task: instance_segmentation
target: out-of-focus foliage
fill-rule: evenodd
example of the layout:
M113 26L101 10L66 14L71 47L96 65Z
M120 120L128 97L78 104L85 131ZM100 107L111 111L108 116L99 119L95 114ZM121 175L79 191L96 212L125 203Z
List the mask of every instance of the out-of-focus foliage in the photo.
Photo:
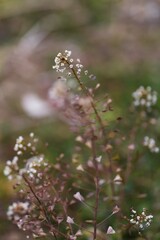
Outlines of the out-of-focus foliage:
M51 159L63 151L70 156L73 146L72 137L68 130L67 126L61 122L57 121L53 111L47 101L47 93L48 89L56 78L56 74L52 70L52 64L54 56L60 51L67 49L71 49L75 55L82 59L85 66L96 75L98 80L102 86L103 92L109 93L114 100L114 105L118 114L123 115L123 109L129 105L132 100L131 94L135 89L141 85L145 86L150 85L159 92L160 88L159 82L160 72L160 64L159 60L160 52L160 4L159 0L73 0L38 0L0 0L0 120L0 155L1 159L0 170L1 193L0 194L0 231L5 234L4 239L13 239L13 231L11 237L5 233L9 230L13 230L12 226L6 224L5 210L8 202L14 197L11 187L5 179L2 172L5 161L13 155L13 146L17 136L27 134L32 131L36 132L43 141L49 144L47 152ZM148 202L145 203L147 207L153 206L156 212L160 207L158 202L159 194L159 162L147 153L146 156L146 161L142 161L141 166L147 168L152 177L147 178L141 175L143 171L136 170L134 178L137 178L137 183L127 190L134 192L135 187L139 186L139 177L143 183L149 184L153 189L153 195L149 195ZM159 139L159 124L157 130L155 137ZM157 231L157 239L160 238ZM157 170L154 175L155 166ZM15 240L19 238L15 236Z

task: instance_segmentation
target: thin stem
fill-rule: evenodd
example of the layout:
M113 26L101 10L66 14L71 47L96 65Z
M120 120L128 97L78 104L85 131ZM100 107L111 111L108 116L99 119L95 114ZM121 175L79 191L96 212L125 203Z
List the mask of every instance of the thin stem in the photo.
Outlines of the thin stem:
M107 220L113 215L115 214L113 213L110 214L110 215L96 225L99 226Z
M92 128L92 152L93 160L95 164L96 174L95 179L96 195L94 211L94 225L93 240L96 240L97 234L97 218L98 214L99 198L100 189L99 184L99 173L98 164L96 160L96 149L94 137L94 131Z
M52 225L47 213L47 212L43 204L39 198L36 194L30 183L24 174L23 173L23 178L24 180L27 184L30 190L37 201L43 212L47 222L48 222L48 223L51 228ZM57 238L55 234L56 233L52 233L54 234L54 238L57 240Z
M95 179L96 195L94 213L94 225L93 240L96 240L97 234L97 217L98 213L99 197L100 190L99 183L99 175L98 164L96 160L96 154L95 149L96 151L95 144L94 135L94 131L91 125L92 135L92 150L93 160L95 164L96 174ZM105 127L100 116L95 104L93 100L93 96L80 79L77 74L74 68L71 68L71 70L81 89L86 95L88 97L91 99L91 106L95 114L96 118L98 122L103 136L104 146L106 145L106 136ZM110 155L107 150L106 153L108 156L109 160L110 172L109 177L110 175L110 182L112 194L113 197L114 193L114 187L112 179L113 173L112 160ZM67 60L63 59L69 67L70 64Z
M82 201L80 202L85 206L93 213L93 209L92 211L93 207L94 206L91 206L86 203Z
M43 204L39 198L36 194L31 185L29 181L26 177L27 176L23 175L23 178L27 184L30 190L34 196L38 203L41 207L43 211L47 221L50 222L49 218L48 218L46 210Z
M54 192L59 199L63 209L64 213L66 217L66 220L68 216L67 213L67 209L64 203L59 195L59 194L55 188L53 183L53 185L52 188ZM73 235L73 231L72 226L70 223L68 223L71 234Z
M81 88L85 93L87 96L88 97L92 98L91 99L91 105L93 109L97 119L101 128L103 134L105 137L105 127L100 116L99 115L99 114L93 101L93 98L91 94L85 86L81 81L76 72L74 68L71 69L77 81ZM69 65L69 62L66 63Z
M112 180L113 172L112 160L109 152L107 152L108 157L109 161L109 170L110 180L110 184L112 195L113 197L115 195L114 184Z
M76 79L80 87L84 92L86 95L86 96L91 98L91 106L94 111L96 117L101 129L104 140L104 147L106 144L106 136L105 127L100 116L96 107L94 103L92 94L89 91L85 86L78 76L74 68L71 68L72 72ZM110 154L107 152L106 152L108 156L109 162L110 178L110 183L112 194L113 197L114 195L114 185L112 180L113 172L112 160ZM69 67L70 64L67 60L66 62Z
M97 175L95 182L96 186L96 196L94 214L94 227L93 240L96 240L97 234L97 218L98 212L99 198L99 192L100 192L98 180L99 179Z
M133 165L134 155L132 154L131 153L129 149L128 150L127 157L126 161L127 159L125 174L124 178L125 184L127 183L131 174ZM137 131L139 130L141 122L140 122L138 118L135 121L135 126L131 129L130 136L130 144L133 144L134 143L136 139ZM120 197L120 206L121 206L125 197L125 187L123 186Z
M63 239L68 239L66 235L67 234L65 234L61 232L55 228L52 227L51 231L53 228L53 232L54 230L53 234L56 234L54 232L56 232L58 234L63 237L65 238Z
M47 240L51 240L53 239L49 236L47 236L46 238Z

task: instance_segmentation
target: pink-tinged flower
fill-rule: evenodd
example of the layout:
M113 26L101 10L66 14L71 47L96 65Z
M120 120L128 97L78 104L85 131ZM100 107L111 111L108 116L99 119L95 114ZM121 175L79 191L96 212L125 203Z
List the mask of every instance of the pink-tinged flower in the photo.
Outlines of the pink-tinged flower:
M116 205L113 209L113 214L118 213L120 210L120 208Z
M73 218L69 217L68 215L67 218L66 222L70 224L74 224L74 222Z
M77 238L77 236L71 235L70 236L69 240L76 240Z
M135 150L135 145L134 144L130 144L129 146L128 144L128 149L132 151Z
M108 236L110 234L115 234L116 233L114 229L110 226L109 225L107 232Z
M75 235L78 236L82 236L82 231L79 229L76 233Z
M82 195L81 196L80 192L77 192L77 193L73 195L76 200L77 198L77 200L82 202L83 200L84 202L84 199Z

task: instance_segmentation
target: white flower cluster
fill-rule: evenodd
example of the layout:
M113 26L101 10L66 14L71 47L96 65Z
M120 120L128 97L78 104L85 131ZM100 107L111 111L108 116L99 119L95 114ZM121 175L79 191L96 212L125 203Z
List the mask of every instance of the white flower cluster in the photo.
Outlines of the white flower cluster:
M146 209L143 209L142 213L141 214L137 214L136 210L132 209L131 212L131 216L130 223L136 225L140 230L144 230L146 228L150 226L153 219L153 215L147 215L146 213Z
M37 141L38 143L38 139L34 137L34 133L30 133L29 138L30 136L30 141L27 142L22 136L20 136L16 139L16 143L14 147L14 151L15 151L17 155L23 155L23 151L24 153L27 149L28 151L28 147L33 153L36 149L35 146L34 146Z
M21 216L26 214L27 212L28 214L29 208L29 202L14 202L13 204L8 207L7 216L9 220L11 220L18 221L21 217Z
M51 68L56 69L57 72L61 72L63 73L66 69L66 63L72 63L69 65L71 65L70 69L72 66L73 59L69 57L71 57L71 51L65 50L65 52L63 54L59 52L55 58L54 61L55 61L55 65Z
M9 159L6 163L6 165L3 172L4 172L4 175L8 177L9 180L12 180L13 178L13 174L18 173L19 171L18 160L19 160L17 156L13 157L12 161L10 160ZM18 179L20 179L19 174L17 176Z
M72 52L68 50L65 50L64 53L59 52L55 58L54 60L55 64L52 68L56 70L57 72L61 72L62 74L66 69L67 71L67 75L70 76L73 74L77 74L77 76L80 76L83 68L84 68L83 64L81 64L81 60L78 58L77 57L76 62L71 56ZM92 74L90 74L89 77L90 78L94 80L96 77ZM88 70L84 70L84 75L88 75Z
M21 136L19 136L16 140L16 145L15 143L14 149L17 153L17 155L21 155L22 154L22 150L26 150L26 148L23 144L23 142L24 138Z
M27 174L32 178L36 175L34 174L37 174L37 168L42 167L47 167L48 165L49 164L45 161L44 160L44 156L42 155L38 156L35 156L27 160L27 162L25 168ZM40 175L37 176L40 177Z
M157 147L156 142L153 138L150 138L147 136L144 137L143 145L147 147L148 147L151 152L158 153L159 151L159 147Z
M145 88L142 86L140 86L132 95L134 99L134 103L133 101L135 107L142 106L146 107L149 111L151 108L151 107L155 105L157 101L157 92L152 90L153 89L149 86Z
M30 159L25 160L24 158L23 161L25 162L19 161L21 156L26 152L31 154L36 153L36 147L35 143L39 140L36 138L34 138L34 134L32 133L31 132L29 140L25 141L25 139L21 136L16 139L16 143L14 147L14 149L16 152L16 156L14 156L12 160L8 160L4 169L4 175L8 177L9 180L15 179L20 180L22 179L22 175L25 173L27 173L30 177L34 177L34 174L37 173L37 167L44 166L44 167L48 165L48 163L44 161L44 157L41 155L29 158ZM22 164L23 162L24 164L24 165Z

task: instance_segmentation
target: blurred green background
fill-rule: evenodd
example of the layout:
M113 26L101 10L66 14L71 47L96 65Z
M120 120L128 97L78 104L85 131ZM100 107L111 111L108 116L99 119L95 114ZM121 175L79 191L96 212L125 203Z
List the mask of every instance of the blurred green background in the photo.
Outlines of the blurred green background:
M5 212L8 205L15 197L11 185L3 175L3 170L6 160L11 158L14 155L13 148L16 138L20 135L24 135L34 131L44 143L49 143L47 153L53 160L60 152L70 155L73 147L73 137L66 125L57 119L47 100L47 93L49 88L57 77L56 73L52 70L53 60L57 53L66 49L71 50L76 57L80 58L88 70L97 76L97 81L101 83L103 93L109 93L113 100L115 108L119 114L123 115L124 109L129 106L132 100L131 93L141 85L147 86L150 85L159 92L160 86L160 0L60 0L0 0L0 172L0 239L5 240L16 240L23 239L22 235L11 223L7 221ZM158 171L154 177L155 183L155 194L159 193L158 186L160 175ZM160 210L159 202L156 204L156 210ZM150 198L150 206L155 201ZM156 165L158 170L160 166L157 160ZM152 169L155 165L155 163L150 163Z

